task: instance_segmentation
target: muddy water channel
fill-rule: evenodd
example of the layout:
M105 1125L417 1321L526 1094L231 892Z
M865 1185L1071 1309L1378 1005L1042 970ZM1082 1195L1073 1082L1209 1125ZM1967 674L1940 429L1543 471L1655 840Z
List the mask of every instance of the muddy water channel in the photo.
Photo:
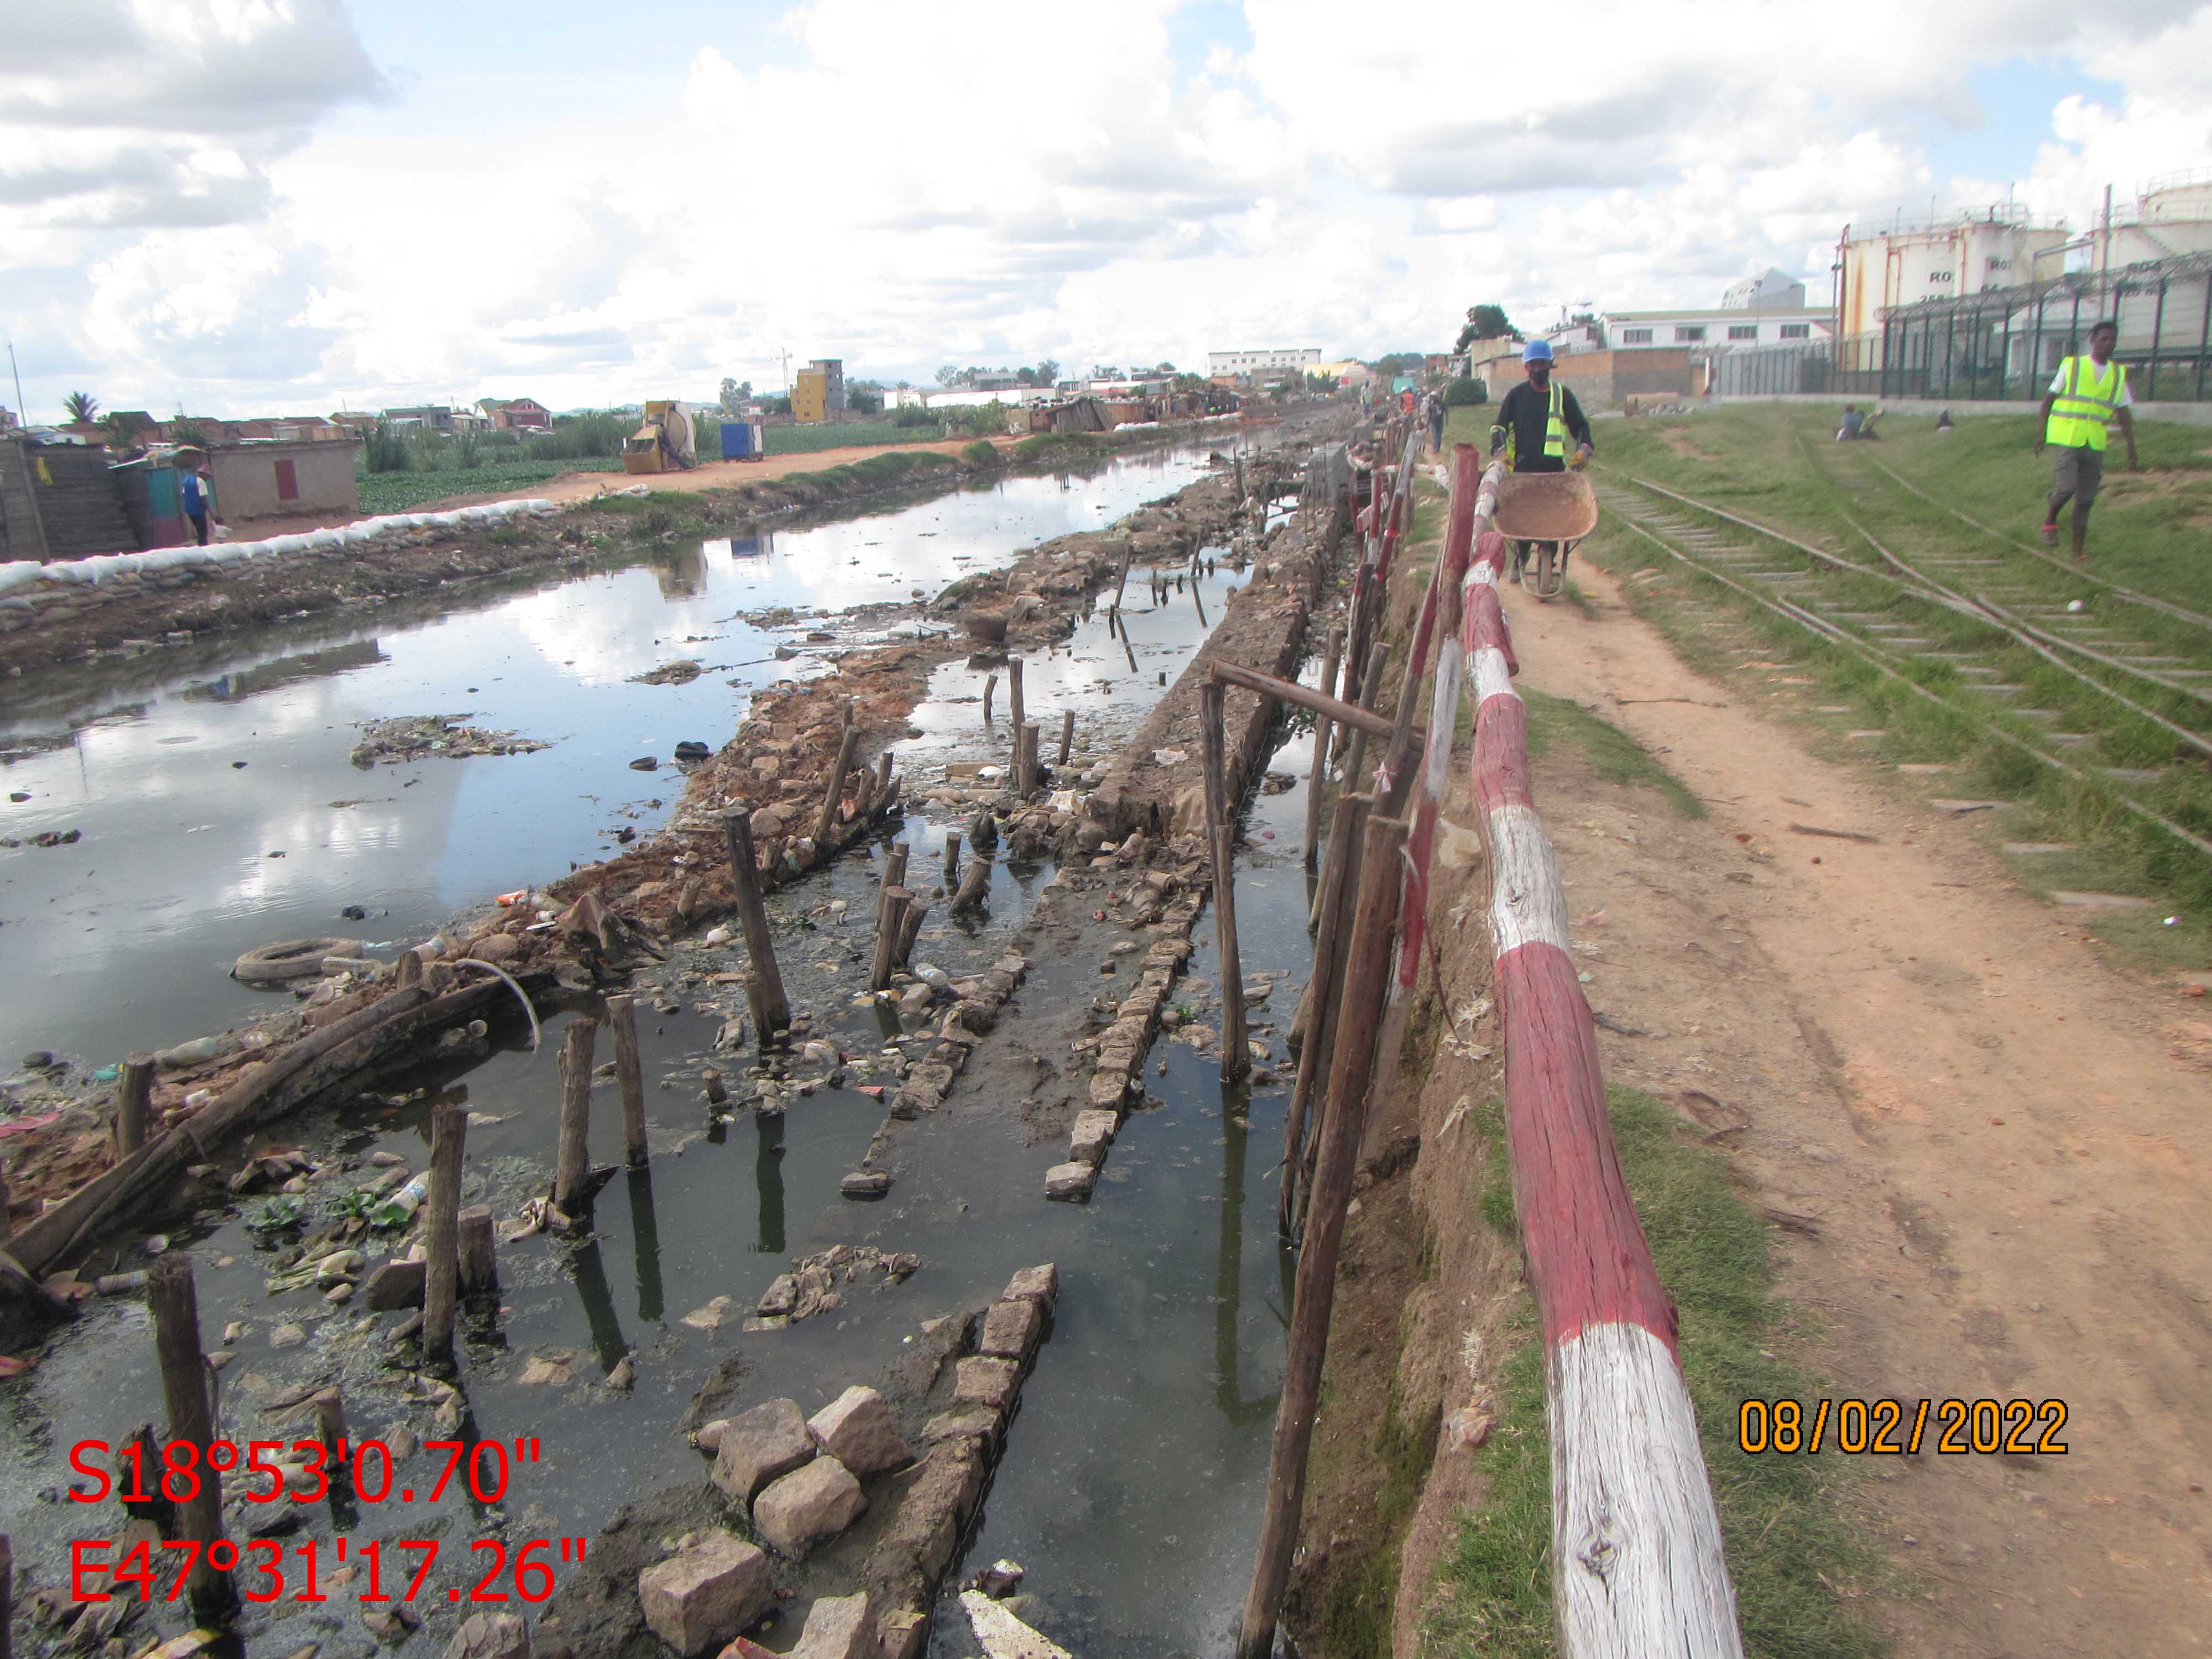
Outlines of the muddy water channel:
M1091 477L1013 478L884 514L701 545L407 625L258 642L186 677L120 688L88 685L70 706L27 710L0 703L0 752L56 745L0 768L0 838L21 844L0 848L0 1069L40 1048L93 1066L191 1038L251 1015L259 995L227 976L240 953L278 939L331 935L403 946L497 892L545 881L614 849L617 832L657 828L681 791L670 757L685 739L718 747L744 717L752 690L807 669L805 657L779 662L776 647L805 647L806 625L757 626L744 619L781 608L804 614L935 594L958 576L1005 564L1041 539L1103 526L1204 473L1204 450L1189 448L1121 460ZM366 721L462 713L472 725L551 744L537 753L356 766L349 762ZM707 670L686 684L634 684L633 677L688 659ZM76 842L39 848L34 836L75 830ZM650 775L627 767L648 754L662 764Z
M1020 1614L1083 1656L1223 1654L1231 1646L1265 1474L1291 1279L1273 1225L1286 1080L1224 1096L1214 1060L1165 1035L1146 1064L1147 1104L1127 1121L1088 1204L1048 1203L1043 1172L1066 1157L1064 1127L1032 1133L1005 1091L957 1085L939 1111L898 1127L891 1193L872 1204L839 1196L884 1118L868 1060L915 1036L887 1006L860 1000L886 836L769 902L791 999L849 1066L793 1065L781 1115L747 1107L750 1053L716 1046L743 994L714 975L743 966L741 949L687 940L638 985L653 1158L600 1190L585 1240L535 1235L500 1246L500 1296L464 1318L465 1440L537 1441L498 1503L426 1491L441 1460L423 1453L400 1465L386 1502L306 1506L287 1550L346 1539L440 1541L405 1654L441 1652L473 1581L470 1542L599 1535L622 1504L707 1472L682 1423L703 1386L715 1417L787 1395L810 1413L854 1382L884 1386L932 1317L987 1303L1019 1267L1054 1261L1060 1297L971 1543L947 1583L1003 1554L1028 1569ZM669 561L558 585L402 632L317 647L374 653L325 669L294 653L241 671L235 694L173 686L6 774L47 823L87 824L76 874L38 891L14 862L5 895L8 1042L100 1057L217 1028L251 1006L222 971L246 945L307 932L418 938L459 907L602 854L606 830L664 817L680 780L627 772L630 757L727 735L752 688L805 666L773 655L806 632L730 620L738 611L876 603L1002 562L1044 537L1098 525L1197 476L1203 455L1184 454L777 537L757 553L714 543ZM354 1437L436 1433L388 1360L397 1316L327 1304L313 1287L273 1291L261 1198L167 1245L192 1250L205 1337L240 1324L221 1372L224 1427L236 1440L308 1432L269 1408L311 1382L341 1383ZM146 1309L121 1297L97 1299L0 1398L0 1528L15 1537L19 1584L65 1583L68 1539L115 1535L120 1510L67 1503L68 1447L163 1418ZM464 1100L472 1113L464 1200L507 1219L545 1188L555 1143L556 1017L541 1044L275 1128L326 1167L304 1199L310 1211L393 1167L425 1168L431 1105ZM1237 578L1225 564L1160 602L1133 575L1120 635L1099 615L1027 670L1028 705L1055 749L1060 710L1076 710L1078 760L1118 746L1182 669ZM1246 969L1284 974L1253 1021L1275 1065L1308 958L1303 787L1253 802L1237 883ZM946 763L1006 758L1005 686L984 725L984 667L941 667L896 754L908 782L909 887L927 895L969 809L927 802ZM354 770L344 759L356 720L468 709L474 722L557 742L540 754ZM778 1329L743 1328L756 1300L793 1261L845 1243L921 1258L902 1283L863 1273L835 1308ZM984 919L953 923L938 897L913 959L963 975L1002 954L1055 870L1000 861ZM366 1656L379 1650L354 1582L250 1611L244 1653ZM1013 1013L1078 1006L1117 985L1103 962L1036 950ZM765 1644L788 1649L812 1594L857 1565L865 1525L793 1575L798 1595ZM1178 997L1206 1018L1213 929L1202 919ZM593 1091L593 1161L620 1159L613 1088ZM686 685L633 685L630 676L684 656L716 665ZM976 1651L957 1607L940 1598L931 1653ZM728 1076L733 1104L710 1108L700 1084L708 1064ZM1294 737L1271 764L1303 777L1308 745ZM117 1242L114 1266L144 1264L133 1237ZM1039 1077L1082 1067L1040 1053Z

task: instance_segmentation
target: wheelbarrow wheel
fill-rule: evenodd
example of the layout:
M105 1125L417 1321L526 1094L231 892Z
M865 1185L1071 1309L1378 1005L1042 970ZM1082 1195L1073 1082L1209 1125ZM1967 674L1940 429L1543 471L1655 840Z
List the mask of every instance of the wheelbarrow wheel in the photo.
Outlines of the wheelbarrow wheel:
M1540 542L1534 544L1530 589L1540 602L1547 602L1559 596L1564 586L1564 557L1560 555L1558 543Z

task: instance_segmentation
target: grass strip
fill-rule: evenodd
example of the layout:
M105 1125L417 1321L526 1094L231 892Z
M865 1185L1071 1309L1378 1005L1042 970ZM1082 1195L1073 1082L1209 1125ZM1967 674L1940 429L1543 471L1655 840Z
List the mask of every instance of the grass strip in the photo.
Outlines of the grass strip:
M1821 1382L1778 1354L1807 1334L1800 1314L1775 1291L1770 1232L1737 1193L1724 1156L1698 1145L1681 1120L1656 1097L1613 1086L1607 1102L1623 1169L1662 1281L1677 1303L1680 1353L1722 1525L1747 1654L1757 1659L1873 1659L1887 1649L1861 1602L1889 1570L1849 1519L1860 1470L1850 1458L1746 1455L1736 1449L1740 1407L1747 1399L1817 1399ZM1425 1652L1498 1659L1546 1659L1556 1654L1550 1575L1551 1491L1541 1347L1532 1304L1516 1319L1516 1344L1495 1376L1492 1431L1480 1454L1485 1500L1464 1513L1423 1612ZM1478 1203L1485 1224L1517 1240L1499 1101L1469 1112L1468 1126L1486 1138L1492 1176Z

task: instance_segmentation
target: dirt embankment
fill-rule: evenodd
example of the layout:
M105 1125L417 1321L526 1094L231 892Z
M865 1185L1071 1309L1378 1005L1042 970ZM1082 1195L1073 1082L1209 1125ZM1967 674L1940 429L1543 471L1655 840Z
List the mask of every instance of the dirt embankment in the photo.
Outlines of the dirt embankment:
M368 617L393 601L514 576L584 568L643 541L659 542L683 528L693 533L730 532L772 516L952 483L963 476L1075 466L1134 446L1097 437L1055 441L1025 454L1004 447L988 463L930 449L906 458L877 450L838 465L811 465L822 458L795 457L777 474L703 481L697 471L636 480L610 475L579 478L564 511L545 518L520 517L501 526L421 526L399 540L230 564L117 575L99 583L43 583L0 597L0 680L13 681L67 664L164 651L300 617L339 612ZM659 490L690 492L680 505L609 493L643 482ZM1173 441L1206 428L1148 429L1146 441Z

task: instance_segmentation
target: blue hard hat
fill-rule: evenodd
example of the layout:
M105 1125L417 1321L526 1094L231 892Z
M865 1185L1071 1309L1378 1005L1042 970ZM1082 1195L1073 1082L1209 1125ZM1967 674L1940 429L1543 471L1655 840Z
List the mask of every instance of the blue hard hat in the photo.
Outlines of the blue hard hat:
M1552 362L1553 355L1548 342L1541 338L1529 340L1525 343L1522 354L1523 363L1537 362Z

